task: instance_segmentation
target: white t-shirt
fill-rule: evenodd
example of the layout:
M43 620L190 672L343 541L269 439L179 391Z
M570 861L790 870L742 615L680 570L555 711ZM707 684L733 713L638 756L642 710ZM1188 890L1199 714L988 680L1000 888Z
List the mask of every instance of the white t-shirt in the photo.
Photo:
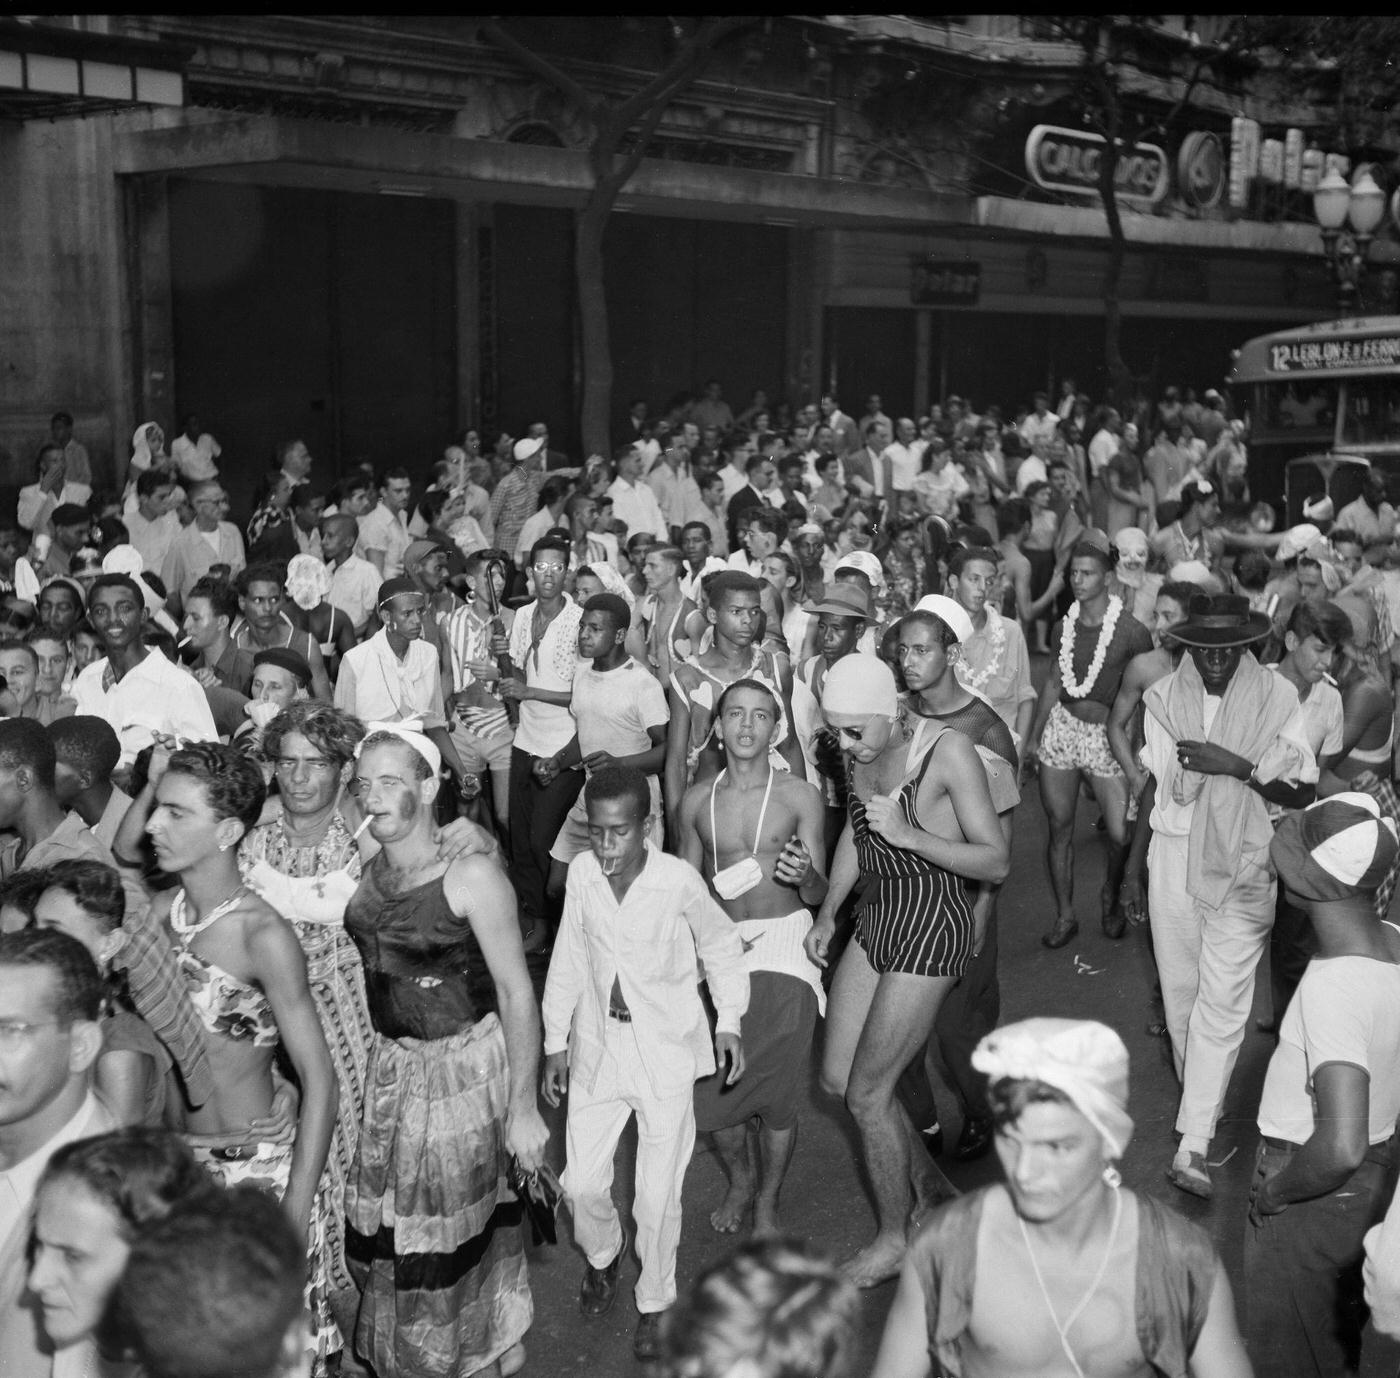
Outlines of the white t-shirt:
M605 751L616 757L636 755L649 749L652 743L647 729L669 723L669 710L664 690L655 676L630 657L620 666L610 671L597 671L591 662L581 662L574 673L572 697L569 710L576 721L580 750L584 758L598 751Z
M1260 1133L1300 1144L1311 1138L1314 1128L1313 1079L1318 1068L1328 1063L1345 1063L1363 1069L1369 1076L1369 1142L1376 1145L1391 1137L1400 1110L1400 966L1357 955L1311 959L1290 1003L1279 1030L1279 1043L1268 1064L1258 1119Z
M1107 429L1100 429L1090 441L1087 452L1091 478L1097 478L1119 451L1119 437Z

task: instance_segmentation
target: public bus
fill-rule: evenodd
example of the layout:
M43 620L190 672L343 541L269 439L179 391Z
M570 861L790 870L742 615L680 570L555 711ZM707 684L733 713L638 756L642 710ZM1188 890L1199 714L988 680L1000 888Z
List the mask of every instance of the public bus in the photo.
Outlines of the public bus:
M1236 414L1248 416L1251 487L1264 499L1286 498L1287 523L1301 522L1302 503L1329 493L1337 511L1359 495L1365 470L1375 466L1386 473L1392 503L1400 492L1400 316L1365 316L1318 322L1257 337L1236 350L1228 381Z

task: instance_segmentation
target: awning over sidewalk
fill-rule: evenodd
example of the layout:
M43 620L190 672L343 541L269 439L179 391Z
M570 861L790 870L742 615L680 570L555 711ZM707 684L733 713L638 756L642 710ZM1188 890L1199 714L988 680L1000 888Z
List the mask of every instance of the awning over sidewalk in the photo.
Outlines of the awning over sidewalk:
M140 106L183 106L185 98L185 66L195 52L191 47L145 39L114 36L61 27L54 24L0 18L0 119L16 122L82 116Z

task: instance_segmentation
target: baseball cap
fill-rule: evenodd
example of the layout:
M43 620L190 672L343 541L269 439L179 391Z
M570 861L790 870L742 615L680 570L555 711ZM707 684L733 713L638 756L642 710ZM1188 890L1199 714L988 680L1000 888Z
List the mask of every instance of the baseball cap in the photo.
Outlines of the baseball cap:
M447 553L446 548L439 543L429 539L420 538L412 541L406 549L403 562L406 569L416 564L431 553L438 552Z
M1345 791L1286 816L1276 829L1269 853L1286 888L1306 900L1322 902L1372 894L1380 887L1400 851L1395 823L1383 814L1370 794Z
M886 581L884 572L879 560L871 553L866 551L853 551L838 560L833 570L833 576L844 569L853 569L865 574L874 587L883 587Z

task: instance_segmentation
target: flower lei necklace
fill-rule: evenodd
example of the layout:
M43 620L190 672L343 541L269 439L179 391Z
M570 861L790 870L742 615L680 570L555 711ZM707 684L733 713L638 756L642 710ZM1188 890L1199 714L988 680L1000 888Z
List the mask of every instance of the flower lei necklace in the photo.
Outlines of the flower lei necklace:
M988 662L981 670L973 672L963 654L957 664L957 678L964 687L979 692L1001 668L1006 645L1005 623L995 609L988 607Z
M1063 691L1075 699L1086 697L1094 686L1103 667L1124 603L1119 597L1111 595L1103 621L1100 626L1093 656L1083 682L1076 680L1073 671L1073 657L1076 633L1081 607L1078 599L1071 605L1062 629L1059 665Z

